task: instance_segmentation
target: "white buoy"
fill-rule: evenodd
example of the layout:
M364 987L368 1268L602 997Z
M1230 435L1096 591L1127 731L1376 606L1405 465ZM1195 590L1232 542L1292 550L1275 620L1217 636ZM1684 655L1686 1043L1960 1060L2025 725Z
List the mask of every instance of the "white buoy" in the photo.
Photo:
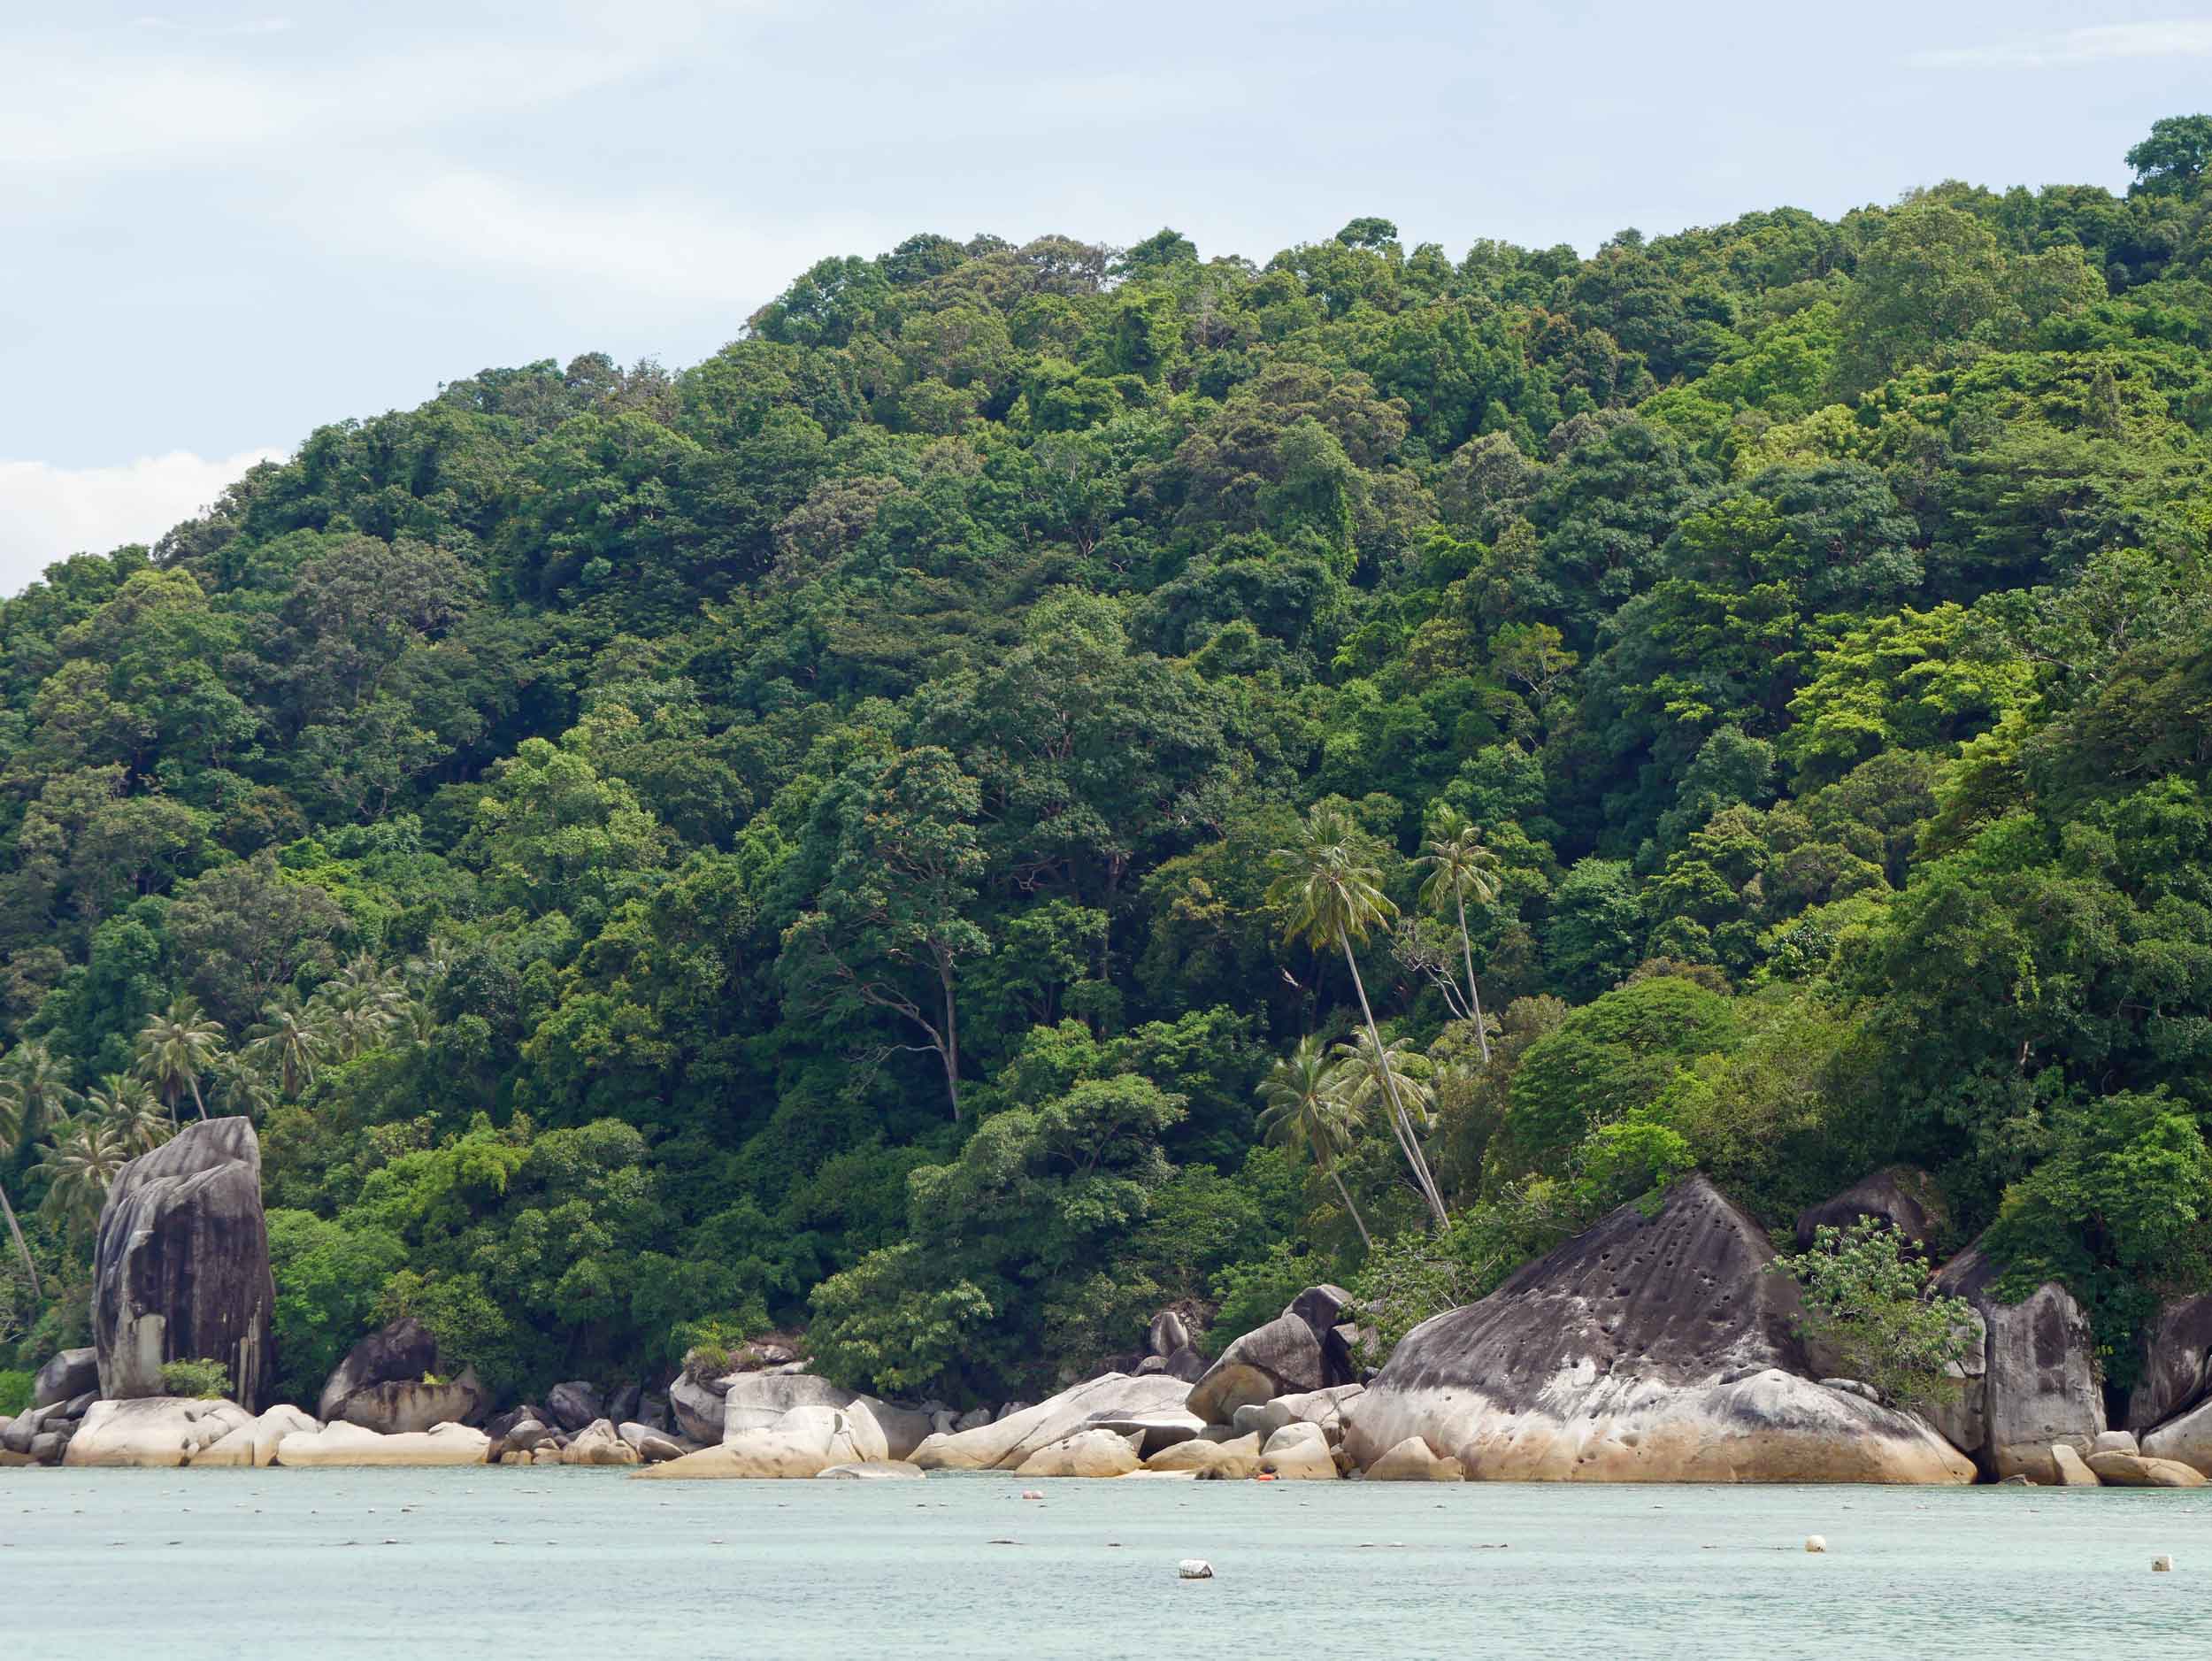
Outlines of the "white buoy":
M1817 1534L1807 1537L1804 1547L1805 1551L1809 1554L1824 1554L1827 1549L1824 1538Z
M1023 1491L1020 1497L1025 1501L1042 1501L1045 1496L1041 1491L1032 1489Z
M2151 1566L2154 1573L2171 1573L2173 1566L2173 1557L2167 1554L2160 1554L2154 1557Z
M1179 1565L1179 1578L1185 1580L1202 1580L1214 1578L1214 1572L1210 1563L1204 1559L1192 1558L1182 1560Z

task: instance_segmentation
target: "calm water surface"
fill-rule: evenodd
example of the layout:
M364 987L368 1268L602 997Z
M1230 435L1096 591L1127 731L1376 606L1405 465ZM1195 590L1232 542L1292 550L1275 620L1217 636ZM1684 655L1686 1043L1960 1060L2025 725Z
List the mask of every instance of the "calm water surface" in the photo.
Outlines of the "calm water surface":
M1008 1478L939 1475L922 1482L634 1483L612 1470L492 1469L417 1471L0 1471L0 1656L10 1657L494 1657L606 1661L635 1657L1019 1657L1039 1661L1162 1655L1475 1657L1575 1653L1599 1657L2076 1657L2212 1656L2212 1492L1058 1481L1031 1503ZM1216 1580L1178 1581L1178 1559L1208 1557ZM2175 1573L2148 1572L2155 1552L2176 1556ZM1830 1552L1808 1557L1801 1541L1816 1531Z

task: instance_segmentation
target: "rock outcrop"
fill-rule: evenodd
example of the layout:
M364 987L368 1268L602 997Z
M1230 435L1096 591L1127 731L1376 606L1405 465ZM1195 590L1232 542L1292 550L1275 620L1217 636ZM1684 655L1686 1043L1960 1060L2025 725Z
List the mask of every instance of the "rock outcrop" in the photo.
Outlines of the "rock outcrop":
M641 1452L621 1435L610 1419L596 1419L578 1434L561 1452L560 1463L570 1465L606 1466L626 1466L641 1464Z
M435 1337L413 1317L403 1317L358 1342L326 1380L319 1399L319 1416L326 1422L348 1422L385 1435L426 1431L441 1423L474 1423L482 1418L490 1397L472 1369L453 1379L439 1379L443 1371Z
M2190 1465L2178 1461L2112 1450L2089 1453L2085 1463L2104 1486L2146 1488L2200 1488L2208 1485L2206 1476Z
M1317 1286L1299 1294L1278 1318L1233 1340L1189 1391L1187 1408L1210 1423L1230 1426L1238 1408L1354 1381L1350 1356L1338 1328L1338 1314L1350 1296L1339 1288Z
M740 1374L728 1374L710 1380L696 1379L687 1373L679 1375L669 1386L668 1396L676 1427L687 1439L711 1445L719 1442L724 1432L725 1400L728 1388Z
M93 1347L60 1350L42 1366L34 1379L33 1407L43 1407L70 1401L88 1392L97 1392L99 1386L97 1352Z
M1439 1457L1425 1442L1417 1437L1408 1439L1382 1454L1363 1472L1366 1480L1383 1481L1457 1481L1463 1479L1463 1470L1458 1459Z
M911 1462L926 1470L1014 1470L1037 1450L1110 1420L1142 1419L1183 1408L1189 1387L1165 1374L1133 1375L1109 1373L1075 1386L1043 1402L1018 1409L989 1424L950 1434L933 1434L911 1452Z
M274 1463L277 1448L288 1437L296 1434L312 1434L320 1428L319 1422L298 1407L280 1403L268 1409L247 1423L240 1426L192 1460L194 1466L231 1466L263 1468Z
M249 1119L227 1117L190 1124L170 1142L125 1165L111 1186L99 1224L94 1262L93 1321L101 1394L117 1400L157 1396L163 1389L158 1369L167 1361L203 1357L221 1361L229 1371L235 1399L250 1414L262 1404L272 1365L270 1325L274 1296L260 1191L258 1141Z
M570 1380L555 1384L546 1394L544 1406L553 1414L553 1422L562 1429L572 1433L580 1432L605 1417L605 1404L603 1394L586 1380Z
M2204 1295L2166 1302L2142 1333L2139 1380L2129 1396L2125 1417L2126 1427L2140 1434L2186 1412L2212 1394L2212 1295Z
M1141 1464L1137 1447L1140 1436L1093 1428L1049 1444L1031 1454L1016 1470L1016 1475L1031 1478L1118 1478L1140 1469Z
M200 1455L223 1442L233 1433L253 1423L253 1417L235 1403L222 1400L155 1397L96 1402L88 1411L67 1446L64 1462L70 1466L167 1468L193 1465Z
M638 1476L665 1480L728 1479L811 1479L834 1465L887 1463L887 1449L880 1429L864 1408L803 1405L790 1410L771 1426L749 1429L723 1443L643 1469Z
M2141 1450L2151 1457L2184 1463L2207 1475L2212 1475L2212 1402L2206 1402L2141 1436Z
M1895 1166L1872 1173L1831 1199L1803 1210L1796 1220L1796 1241L1799 1250L1809 1250L1815 1244L1817 1228L1824 1226L1847 1230L1866 1218L1886 1224L1919 1252L1927 1253L1932 1238L1947 1224L1947 1215L1930 1178L1911 1167Z
M467 1465L486 1464L491 1442L483 1431L457 1424L442 1424L425 1432L383 1435L351 1423L327 1424L319 1432L300 1432L284 1437L277 1445L276 1464L284 1466L360 1467Z
M1936 1293L1966 1300L1982 1327L1978 1357L1969 1355L1963 1389L1955 1402L1945 1404L1934 1415L1939 1429L1994 1480L2024 1473L2039 1484L2054 1484L2058 1479L2049 1451L2052 1443L2066 1441L2085 1453L2107 1426L2102 1392L2094 1361L2094 1347L2086 1318L2075 1300L2055 1282L2047 1282L2017 1304L2001 1303L1994 1290L2001 1272L1978 1248L1970 1248L1941 1270L1933 1282Z
M1633 1203L1518 1273L1486 1298L1428 1320L1402 1341L1385 1369L1345 1409L1345 1450L1364 1468L1414 1436L1461 1464L1470 1479L1686 1481L1831 1481L1965 1483L1974 1468L1917 1417L1824 1388L1809 1376L1794 1326L1801 1308L1793 1282L1767 1270L1774 1254L1763 1232L1700 1176L1676 1183L1650 1214Z
M1286 1480L1336 1480L1340 1474L1332 1449L1319 1427L1302 1420L1284 1426L1267 1438L1260 1452L1259 1473Z

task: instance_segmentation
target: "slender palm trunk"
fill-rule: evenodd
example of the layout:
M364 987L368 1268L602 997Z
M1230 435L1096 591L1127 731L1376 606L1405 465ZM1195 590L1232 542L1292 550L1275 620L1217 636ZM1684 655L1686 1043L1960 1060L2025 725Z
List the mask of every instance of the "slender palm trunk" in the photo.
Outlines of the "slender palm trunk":
M1463 955L1467 975L1473 1019L1477 1027L1482 1061L1486 1067L1492 1059L1471 960L1471 950L1463 903L1463 896L1455 886L1455 895L1463 947Z
M8 1229L29 1280L34 1297L42 1300L42 1287L32 1257L14 1212L4 1188L0 1187L0 1214L4 1214Z
M954 1120L961 1122L962 1112L959 1096L959 1058L954 983L949 963L940 963L940 975L942 1000L944 1042L941 1048Z
M1446 1211L1397 1090L1394 1075L1383 1058L1379 1034L1348 936L1339 936L1354 982L1383 1083L1392 1108L1402 1146L1440 1233L1449 1225Z
M204 1122L208 1117L202 1097L197 1087L196 1075L188 1075L187 1081L197 1110L200 1119Z
M1332 1166L1328 1173L1339 1193L1362 1239L1363 1249L1371 1252L1372 1242L1363 1219L1336 1170Z

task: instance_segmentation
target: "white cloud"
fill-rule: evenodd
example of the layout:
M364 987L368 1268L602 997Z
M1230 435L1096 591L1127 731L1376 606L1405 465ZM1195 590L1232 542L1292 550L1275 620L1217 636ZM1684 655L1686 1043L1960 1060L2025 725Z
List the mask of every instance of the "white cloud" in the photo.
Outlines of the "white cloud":
M1922 69L2035 69L2070 67L2098 62L2152 58L2193 58L2212 56L2212 19L2176 19L2083 27L2008 42L1918 52L1907 58L1908 67Z
M229 484L258 461L283 458L284 450L259 448L223 458L205 458L182 450L111 466L68 469L41 461L0 461L0 596L14 596L38 578L44 566L80 551L104 552L126 542L150 542L173 526L211 504Z
M533 272L549 286L576 286L629 296L728 304L737 316L780 291L795 275L830 253L873 253L885 244L882 225L818 217L757 226L737 221L694 199L633 196L614 202L530 192L510 180L483 172L453 171L398 192L374 211L357 201L328 229L335 237L367 239L364 252L398 238L413 242L426 258L450 265Z

